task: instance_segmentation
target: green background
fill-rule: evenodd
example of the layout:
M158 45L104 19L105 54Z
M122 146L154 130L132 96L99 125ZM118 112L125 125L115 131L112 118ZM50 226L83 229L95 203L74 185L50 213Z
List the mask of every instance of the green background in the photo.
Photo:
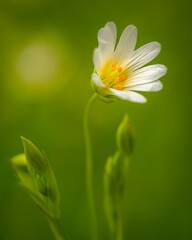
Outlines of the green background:
M123 205L125 239L134 240L184 240L192 240L192 191L191 110L192 97L191 90L192 86L191 71L191 4L187 1L133 1L123 0L99 1L19 0L1 0L0 5L0 142L0 240L26 240L54 239L45 218L35 206L30 198L17 186L8 158L23 151L19 136L24 136L32 141L40 148L45 150L55 172L61 194L61 222L70 239L90 239L90 231L89 216L85 185L85 160L84 139L82 125L82 117L86 103L92 94L92 90L90 86L90 78L93 68L92 58L93 50L97 45L97 31L109 21L114 21L117 26L119 37L124 28L129 24L134 24L138 29L137 48L151 41L161 42L162 48L160 55L152 62L164 64L168 67L168 74L161 79L165 88L159 93L144 93L148 100L147 104L142 105L128 102L118 102L111 104L106 104L97 99L91 111L90 126L94 158L94 189L99 225L100 239L109 239L109 232L103 210L103 175L104 167L107 157L113 154L116 148L115 137L116 130L126 111L133 121L136 131L136 147L131 162L127 179L126 192Z

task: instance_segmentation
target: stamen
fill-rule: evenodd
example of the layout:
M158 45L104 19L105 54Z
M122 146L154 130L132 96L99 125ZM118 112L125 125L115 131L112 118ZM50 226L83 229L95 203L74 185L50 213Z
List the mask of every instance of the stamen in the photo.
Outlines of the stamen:
M119 85L115 85L113 88L117 90L121 90L122 88L122 86L118 84Z
M121 82L125 80L126 78L126 76L125 75L121 75L119 78L120 83Z
M111 69L112 72L116 71L116 64L112 64L112 71Z
M109 85L109 83L104 83L104 84L107 88Z
M119 82L119 77L116 77L114 81L114 85L115 84Z
M122 72L122 67L118 67L118 71L119 73Z
M101 73L106 74L106 72L104 68L102 68L101 71Z
M111 75L107 75L107 79L112 79L113 77Z

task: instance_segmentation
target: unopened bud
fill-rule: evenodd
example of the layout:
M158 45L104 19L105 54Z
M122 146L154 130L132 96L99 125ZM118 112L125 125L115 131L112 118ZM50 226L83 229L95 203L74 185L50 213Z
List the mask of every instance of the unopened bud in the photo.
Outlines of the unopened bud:
M11 163L13 167L15 170L18 169L25 169L27 166L27 161L25 155L26 154L21 153L23 154L19 154L15 156L12 158L11 159Z
M134 148L135 141L134 130L131 122L127 115L125 115L125 116L119 127L117 131L117 145L119 149L124 155L128 156L133 152Z
M42 172L46 171L47 167L47 162L43 155L35 145L30 141L23 137L21 137L23 144L26 157L29 164L35 171Z
M48 188L47 184L47 180L45 176L43 175L37 174L34 179L38 189L40 193L46 196L48 195L48 191L47 186Z
M25 182L24 184L26 185L30 182L28 181L30 177L30 175L29 174L27 161L25 155L26 154L19 154L15 156L10 159L12 166L16 175L18 179L21 183Z
M35 202L43 211L45 213L53 218L58 218L60 214L59 204L60 202L60 197L55 176L46 156L44 152L41 153L39 149L30 141L23 137L21 137L23 143L25 154L20 154L12 158L11 162L17 176L20 184L24 187L25 191L30 195Z
M104 178L104 183L105 203L105 211L109 226L111 229L111 231L114 231L117 221L117 204L121 204L120 203L124 190L125 178L126 160L124 157L125 156L118 151L117 151L113 157L109 157L106 164Z

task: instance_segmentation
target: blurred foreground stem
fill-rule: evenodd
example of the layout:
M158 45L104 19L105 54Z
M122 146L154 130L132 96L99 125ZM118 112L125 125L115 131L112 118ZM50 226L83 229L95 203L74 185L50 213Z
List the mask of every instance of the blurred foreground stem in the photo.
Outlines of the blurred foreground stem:
M122 215L121 202L119 198L117 201L116 209L117 207L117 219L116 234L116 240L123 240L123 228Z
M53 235L54 235L56 240L66 240L63 236L63 231L58 221L59 220L51 219L53 218L48 218L48 221L50 225L51 231L52 229Z
M96 217L96 213L94 199L93 192L92 173L92 157L91 144L89 132L88 123L89 111L91 106L97 95L96 92L90 99L86 107L84 115L84 131L85 137L86 155L86 178L87 190L87 194L88 198L92 224L91 225L92 240L97 240L98 238L97 221Z

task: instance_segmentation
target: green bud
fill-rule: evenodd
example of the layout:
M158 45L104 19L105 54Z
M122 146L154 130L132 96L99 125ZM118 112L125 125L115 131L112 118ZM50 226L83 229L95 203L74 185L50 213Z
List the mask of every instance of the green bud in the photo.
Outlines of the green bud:
M35 177L34 178L36 185L40 193L46 196L48 195L47 182L47 180L45 176L37 173Z
M48 196L51 200L53 202L56 204L59 204L60 200L60 197L58 188L55 176L53 171L49 163L46 155L44 151L43 152L44 157L48 163L48 171L46 175L47 179L48 189Z
M45 172L47 169L47 162L43 155L35 145L30 141L23 137L21 137L23 144L26 157L28 162L30 166L31 167L36 171L41 172Z
M27 166L27 162L25 154L19 154L11 158L11 163L15 171L22 171L26 172L28 171Z
M36 191L34 183L30 173L28 169L28 165L25 154L18 154L10 159L10 161L14 170L16 176L20 185L22 186L28 191L35 193Z
M41 153L37 147L30 141L25 138L21 137L23 142L25 154L20 154L12 158L11 162L16 174L20 184L31 197L39 208L47 215L53 218L58 218L60 214L59 204L60 202L60 197L55 176L53 171L44 152Z
M119 127L117 131L117 145L119 149L124 155L128 156L133 152L134 148L135 141L134 130L131 122L127 115L125 115L125 116Z
M118 212L117 205L119 205L120 204L123 193L125 181L125 173L127 170L127 160L121 152L117 151L113 157L109 157L106 164L104 176L104 180L105 206L105 211L108 223L110 228L112 232L114 232L116 224L117 224L117 216Z
M106 164L105 168L104 177L104 204L106 217L110 228L112 232L114 231L115 227L115 217L114 217L116 213L115 214L114 199L114 186L113 181L114 183L113 174L113 166L112 161L113 161L112 157L109 157Z
M124 183L125 172L127 171L128 159L126 159L118 150L113 157L109 157L106 164L105 173L105 184L106 184L110 195L113 197L116 195L121 195L123 191Z

